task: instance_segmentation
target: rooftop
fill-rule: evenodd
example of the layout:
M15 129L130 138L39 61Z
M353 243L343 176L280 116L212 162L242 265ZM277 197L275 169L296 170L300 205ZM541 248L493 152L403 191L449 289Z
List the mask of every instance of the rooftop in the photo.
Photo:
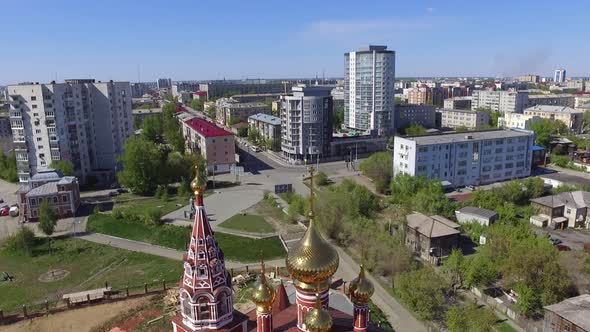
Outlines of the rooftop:
M249 117L249 119L253 119L254 120L263 122L268 123L272 125L281 125L281 119L275 116L267 114L262 113L258 113Z
M418 144L424 145L433 144L440 144L457 142L470 140L474 141L481 140L495 139L517 137L532 136L534 133L523 130L505 129L507 130L498 130L476 131L458 133L438 134L417 136L405 137L396 136L396 138L401 138L414 141Z
M441 109L437 109L437 112L453 112L460 113L475 114L479 114L484 113L486 112L472 110L454 109L447 109L443 108Z
M151 109L133 109L132 111L133 115L148 114L153 114L162 113L162 109L160 108L153 108Z
M442 237L461 233L458 229L460 225L451 221L451 220L445 218L437 215L429 216L416 212L406 216L408 227L430 238Z
M498 214L494 211L482 208L470 206L466 206L466 207L461 208L458 212L465 214L468 214L480 216L486 218L490 218Z
M571 94L543 94L541 95L529 95L529 99L544 99L561 98L565 98L569 97L573 98L575 96Z
M584 294L579 296L573 297L552 305L545 306L545 309L555 313L576 325L586 331L590 331L590 294Z
M532 107L530 107L525 109L524 112L536 112L557 113L567 113L576 114L576 113L580 114L584 113L580 110L577 110L573 108L564 106L542 105L536 105Z
M62 177L64 175L57 171L51 170L52 171L39 172L32 176L30 180L33 181L41 181L56 180Z
M38 196L43 196L57 193L58 191L57 183L55 182L50 182L45 184L44 184L29 191L26 195L27 197Z
M231 132L219 127L212 123L203 119L195 117L187 120L185 122L189 127L196 131L200 134L205 137L231 136L234 136Z
M546 206L553 207L553 208L566 205L573 205L577 208L590 207L590 193L583 191L574 191L572 192L568 192L560 193L556 195L552 195L531 199L531 203L532 202Z

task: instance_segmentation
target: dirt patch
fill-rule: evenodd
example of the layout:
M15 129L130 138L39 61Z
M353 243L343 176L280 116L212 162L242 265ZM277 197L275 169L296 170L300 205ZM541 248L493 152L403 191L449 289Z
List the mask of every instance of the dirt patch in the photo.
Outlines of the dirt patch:
M137 313L130 319L115 325L111 328L110 332L117 331L134 331L139 325L145 321L148 321L162 315L162 313L160 310L153 308L147 309L141 311Z
M270 204L263 200L245 210L246 213L255 214L263 216L267 222L271 224L276 231L283 236L294 233L300 233L305 231L300 225L294 224L288 222L280 219L282 217L283 212L269 205Z
M38 280L41 282L52 282L64 279L66 277L70 274L70 272L66 270L62 269L55 269L47 272L39 276Z
M115 317L124 311L143 305L149 301L149 297L134 299L113 303L105 304L79 309L71 310L56 314L24 321L14 324L0 327L3 332L19 332L23 331L32 332L58 331L63 332L71 332L89 331L95 326L99 325Z

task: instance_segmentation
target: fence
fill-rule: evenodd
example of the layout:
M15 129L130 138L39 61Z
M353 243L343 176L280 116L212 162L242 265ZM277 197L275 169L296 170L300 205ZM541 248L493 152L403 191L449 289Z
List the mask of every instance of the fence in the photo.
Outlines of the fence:
M104 296L97 298L93 298L90 294L86 295L86 300L79 300L61 299L47 300L31 304L24 304L18 309L6 312L0 308L0 326L15 323L19 321L59 313L64 311L87 307L100 304L111 303L128 299L158 294L162 293L170 289L170 284L165 280L135 285L124 285L116 288L105 281ZM232 278L241 274L252 274L260 271L261 264L253 264L251 265L245 265L239 268L231 268L227 270ZM276 277L289 275L284 267L266 266L266 273L274 273ZM178 282L174 282L174 288Z

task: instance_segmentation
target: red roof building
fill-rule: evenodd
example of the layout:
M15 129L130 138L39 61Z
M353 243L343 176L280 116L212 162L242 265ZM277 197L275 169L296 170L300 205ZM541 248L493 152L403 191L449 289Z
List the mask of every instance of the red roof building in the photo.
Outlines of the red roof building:
M235 152L235 142L234 135L230 132L218 126L213 123L201 118L196 117L187 120L183 122L183 134L186 144L187 152L200 153L206 160L209 172L221 173L225 173L229 172L231 167L235 165L236 161Z

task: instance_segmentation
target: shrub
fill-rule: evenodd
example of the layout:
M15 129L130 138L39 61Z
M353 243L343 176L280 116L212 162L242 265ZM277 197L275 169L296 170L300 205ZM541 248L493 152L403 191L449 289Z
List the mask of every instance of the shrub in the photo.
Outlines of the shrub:
M14 252L21 252L31 255L33 247L35 243L35 237L34 232L27 227L21 227L17 232L9 236L4 240L3 245L5 249Z
M119 208L116 208L112 210L112 216L116 219L122 219L124 216L124 212L123 210Z
M101 212L100 211L99 205L95 205L93 209L93 212L91 212L95 215L97 215Z
M168 191L165 189L164 189L162 194L160 198L164 201L167 202L169 199Z
M319 186L324 186L328 184L328 176L323 172L319 172L316 176L316 184Z
M163 220L162 218L163 214L161 210L157 209L153 209L148 211L148 212L144 217L144 222L147 224L157 225L158 226L163 224Z

